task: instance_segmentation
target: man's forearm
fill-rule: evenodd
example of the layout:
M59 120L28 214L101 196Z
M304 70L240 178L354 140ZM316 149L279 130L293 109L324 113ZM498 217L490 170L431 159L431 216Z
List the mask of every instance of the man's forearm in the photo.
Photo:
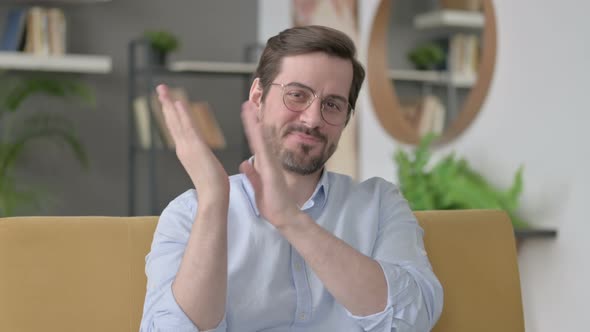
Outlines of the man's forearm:
M210 204L199 204L198 211L180 267L172 287L173 293L178 304L187 315L200 330L208 330L216 327L224 317L227 288L227 219L228 207L227 202L221 203L217 202Z
M370 257L364 255L343 241L322 228L303 212L295 216L296 222L284 223L288 225L279 230L302 256L323 283L327 290L333 295L335 299L353 314L359 316L365 316L383 311L387 303L387 286L384 274L378 263Z

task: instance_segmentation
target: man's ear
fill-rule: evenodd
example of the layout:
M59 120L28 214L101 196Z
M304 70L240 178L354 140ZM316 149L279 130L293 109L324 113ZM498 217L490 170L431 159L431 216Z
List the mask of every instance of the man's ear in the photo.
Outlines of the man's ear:
M249 100L253 103L259 108L261 107L263 91L260 81L259 77L255 78L251 86L249 94Z

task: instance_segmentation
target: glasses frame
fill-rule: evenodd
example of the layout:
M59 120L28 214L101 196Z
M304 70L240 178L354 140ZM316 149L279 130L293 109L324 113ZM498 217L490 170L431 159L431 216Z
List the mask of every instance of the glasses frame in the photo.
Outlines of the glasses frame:
M280 83L273 82L269 85L279 86L281 87L283 103L288 110L292 112L299 113L306 111L317 98L319 97L314 90L308 87L301 86L297 85L298 87L310 90L313 96L313 98L309 101L304 109L300 110L294 110L290 108L285 100L285 88L289 86L294 86L293 83L284 84ZM348 100L347 102L348 108L346 116L344 122L335 124L331 122L327 121L324 115L324 100L320 100L320 113L323 121L328 124L336 126L346 125L349 121L354 111L354 109Z

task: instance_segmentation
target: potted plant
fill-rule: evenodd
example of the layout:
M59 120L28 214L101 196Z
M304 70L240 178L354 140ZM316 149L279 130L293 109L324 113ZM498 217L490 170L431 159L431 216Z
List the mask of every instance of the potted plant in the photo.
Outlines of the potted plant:
M523 188L522 167L518 169L514 177L513 183L508 190L500 190L492 186L484 177L469 166L466 160L456 158L454 153L449 154L433 165L429 165L430 157L430 147L436 136L430 133L424 137L411 154L400 149L396 151L394 159L398 167L398 176L400 189L413 210L479 209L503 209L510 215L514 228L525 228L529 227L528 223L517 216L516 211L518 204L518 200Z
M431 70L438 69L444 66L446 59L445 52L441 46L433 42L430 42L419 46L415 48L408 54L408 58L412 63L416 69L421 70Z
M14 80L4 75L0 81L0 217L10 216L22 212L29 213L41 206L42 190L26 187L30 184L20 183L14 175L15 166L28 147L36 141L52 141L56 143L65 143L82 166L87 167L88 161L85 151L77 136L72 123L67 117L55 111L49 110L43 110L24 115L16 113L20 110L23 103L31 97L42 94L54 97L68 99L72 97L80 99L89 103L94 103L94 97L88 88L80 83L69 80L60 80L42 76L20 77Z
M150 54L152 64L164 66L166 62L168 54L176 50L181 46L178 40L174 35L169 32L162 30L151 30L144 33L145 37L149 43L151 51Z

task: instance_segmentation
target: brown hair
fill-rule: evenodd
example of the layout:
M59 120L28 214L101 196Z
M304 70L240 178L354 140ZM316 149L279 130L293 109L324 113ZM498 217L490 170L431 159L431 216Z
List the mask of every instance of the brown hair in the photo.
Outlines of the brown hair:
M264 99L268 91L270 85L279 73L282 59L287 56L306 54L316 52L320 52L337 57L350 60L353 67L353 77L348 99L354 109L355 104L365 76L365 71L359 61L355 58L356 54L356 49L352 40L345 34L337 30L322 26L304 26L287 29L268 39L266 46L263 51L254 77L258 77L263 91L262 99Z

